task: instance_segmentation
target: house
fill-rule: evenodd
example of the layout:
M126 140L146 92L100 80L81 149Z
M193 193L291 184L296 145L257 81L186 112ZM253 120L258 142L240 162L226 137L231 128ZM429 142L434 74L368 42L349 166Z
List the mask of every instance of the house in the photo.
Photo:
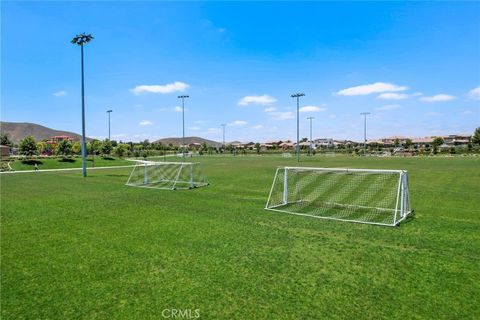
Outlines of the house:
M295 145L295 144L289 141L285 142L283 142L279 144L279 147L285 150L293 149Z
M384 146L385 143L381 140L368 140L366 144L370 146L371 145Z
M403 136L390 136L392 137L382 138L381 140L384 144L385 145L391 146L395 145L398 140L398 142L401 146L402 145L406 143L407 138Z
M53 136L46 140L45 142L48 144L53 144L57 145L59 143L64 140L69 140L67 141L73 142L74 139L72 137L65 135L59 135L57 136Z
M321 138L319 139L315 139L313 142L316 147L325 147L329 148L330 147L334 147L335 144L333 139Z
M239 141L235 141L230 144L233 148L237 149L241 149L245 148L245 145Z
M460 135L452 135L444 136L442 137L444 141L445 144L450 146L457 145L465 145L469 143L471 136L471 135L462 134Z
M2 145L0 145L0 156L3 157L9 157L10 155L10 146Z
M197 150L201 148L202 144L193 142L193 143L188 144L188 148L193 150Z
M433 143L434 137L416 137L418 138L413 138L411 139L413 144L419 146L424 146L428 144L428 145Z

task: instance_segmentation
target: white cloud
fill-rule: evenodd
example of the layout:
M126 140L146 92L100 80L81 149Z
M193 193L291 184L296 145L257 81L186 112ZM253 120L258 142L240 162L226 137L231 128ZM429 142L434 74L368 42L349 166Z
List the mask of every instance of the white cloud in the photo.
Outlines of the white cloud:
M220 33L224 33L226 30L226 28L219 28L218 31Z
M136 95L137 95L148 92L149 93L156 93L165 94L174 92L179 91L184 91L191 86L187 84L182 82L176 81L178 82L175 82L163 85L140 85L130 90Z
M289 111L285 112L274 112L270 113L270 114L274 120L284 120L291 119L295 118L294 113Z
M374 93L390 92L403 91L408 88L404 86L398 86L394 84L381 82L377 82L375 83L366 85L362 85L354 87L344 89L337 92L338 95L349 96L364 95L368 95Z
M199 127L196 126L192 127L188 127L189 130L196 131L202 129Z
M247 124L247 122L242 120L237 120L235 121L234 121L228 124L229 126L233 126L237 127L239 126L243 126Z
M327 109L323 107L315 106L304 106L299 109L299 112L317 112L326 111Z
M276 108L274 107L267 107L269 108L265 108L264 111L267 112L272 112L276 110Z
M337 117L336 116L335 114L334 114L330 114L328 117L332 119Z
M119 134L112 135L113 138L116 139L126 138L127 136L127 134L121 133Z
M256 125L252 127L252 129L259 130L264 128L264 126L262 125Z
M245 106L251 104L269 105L277 101L278 100L273 97L268 95L262 95L258 96L246 96L241 99L238 101L238 105Z
M182 112L182 107L178 106L177 106L172 110L175 112Z
M464 111L460 114L463 115L469 115L473 114L473 112L469 110L465 110L467 111Z
M442 114L438 112L433 112L434 111L430 112L426 112L425 115L428 116L441 116Z
M207 122L203 120L198 120L193 122L196 124L204 124Z
M59 91L52 94L57 97L62 97L67 95L68 94L67 91Z
M388 110L392 110L400 108L400 105L397 105L393 104L391 105L385 105L381 107L376 108L376 110L386 111Z
M403 93L383 93L376 97L380 99L393 100L398 100L407 99L408 97L408 95Z
M451 95L445 94L438 94L433 96L427 97L421 97L420 100L422 101L431 103L432 102L444 102L453 100L455 97Z
M468 95L470 99L476 100L480 100L480 87L477 87L469 91Z
M207 133L212 134L216 134L221 132L221 129L217 128L208 128Z
M139 125L142 126L146 126L153 125L153 122L152 122L148 120L144 120L140 122Z

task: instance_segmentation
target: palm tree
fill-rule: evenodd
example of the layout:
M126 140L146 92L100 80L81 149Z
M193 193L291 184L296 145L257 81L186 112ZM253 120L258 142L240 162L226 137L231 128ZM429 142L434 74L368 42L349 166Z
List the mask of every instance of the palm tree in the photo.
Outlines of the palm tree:
M85 112L84 89L84 52L83 48L85 44L91 41L94 37L90 34L81 33L83 34L76 35L71 41L72 44L78 44L81 48L81 85L82 107L82 160L83 176L85 177L87 176L86 169L86 162L87 152L86 148L85 125Z

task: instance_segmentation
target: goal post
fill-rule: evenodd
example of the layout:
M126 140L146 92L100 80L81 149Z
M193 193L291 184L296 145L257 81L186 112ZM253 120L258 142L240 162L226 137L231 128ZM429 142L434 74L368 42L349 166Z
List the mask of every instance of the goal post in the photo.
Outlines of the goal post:
M348 169L340 168L283 167L282 167L277 168L265 209L275 211L327 219L391 226L396 226L411 213L408 183L408 171L400 170Z
M135 165L125 185L131 186L171 190L182 189L191 189L208 185L199 163L183 162L166 162L144 161L137 160Z

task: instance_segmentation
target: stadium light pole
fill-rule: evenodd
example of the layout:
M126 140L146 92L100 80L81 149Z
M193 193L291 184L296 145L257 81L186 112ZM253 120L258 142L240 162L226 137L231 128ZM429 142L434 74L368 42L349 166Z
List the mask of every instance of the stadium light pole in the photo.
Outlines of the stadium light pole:
M183 158L183 162L185 162L185 119L184 114L185 116L184 107L184 100L185 98L189 98L189 95L181 95L177 97L180 99L182 99L182 128L183 126L182 133L182 144L183 144L182 148Z
M222 142L223 152L225 151L225 132L226 124L221 124L221 125L223 128L223 138Z
M310 155L312 155L312 142L313 144L312 137L312 120L316 119L313 117L307 117L307 118L310 122Z
M87 152L86 148L85 125L85 110L84 87L84 45L91 41L94 37L90 34L81 33L83 34L76 35L71 41L72 44L78 44L81 48L81 90L82 112L82 145L81 143L82 151L82 167L83 177L87 177L86 164L86 158Z
M366 156L366 144L367 140L366 136L367 124L367 115L370 115L370 112L363 112L359 114L364 116L364 156Z
M296 152L297 162L299 162L300 151L299 140L299 98L306 95L303 93L296 93L291 95L292 98L296 98L297 104L297 139Z
M108 138L110 142L111 140L111 135L110 116L112 111L113 113L113 110L109 109L111 110L107 110L108 116Z

